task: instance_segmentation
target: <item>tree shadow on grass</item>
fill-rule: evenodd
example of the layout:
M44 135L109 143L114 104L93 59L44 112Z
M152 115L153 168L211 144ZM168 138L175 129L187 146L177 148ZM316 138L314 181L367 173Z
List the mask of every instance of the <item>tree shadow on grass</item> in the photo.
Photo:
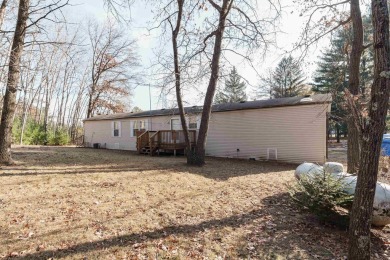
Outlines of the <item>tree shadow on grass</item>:
M251 175L259 175L257 174L265 175L269 174L271 178L277 177L278 173L294 170L297 166L296 164L278 162L266 161L253 161L241 159L206 157L206 165L202 167L192 166L182 163L178 166L181 171L186 171L190 173L200 175L206 178L222 181L227 180L231 178L244 176Z
M56 258L67 257L76 254L81 254L90 252L95 250L108 249L112 247L131 247L135 244L139 243L143 243L151 240L162 239L172 235L181 235L190 236L196 233L205 231L207 229L223 227L238 227L246 224L260 217L264 212L261 210L254 210L248 213L244 214L231 216L226 218L204 221L198 224L192 225L187 225L169 226L156 230L130 234L91 242L87 242L74 245L62 250L50 250L28 254L14 258L12 259L37 259L39 258L46 259L51 257Z
M262 200L269 212L270 216L267 222L261 224L253 229L251 233L244 239L251 242L251 250L244 248L241 253L244 257L266 259L279 259L278 257L290 259L312 258L315 259L341 259L347 255L348 232L346 227L343 228L337 225L326 223L310 213L303 212L294 205L291 200L288 193L281 193L267 197ZM383 256L386 250L386 246L381 238L376 233L371 233L372 249L372 256L376 255Z
M88 174L111 173L116 173L121 174L119 173L134 172L140 172L145 171L145 168L141 168L137 167L132 168L124 166L118 166L114 167L110 167L97 169L98 168L88 169L76 169L62 168L58 168L54 171L50 170L42 170L20 169L10 169L13 171L22 171L15 173L11 173L3 169L3 173L0 173L0 177L23 176L33 176L56 175L69 175Z
M27 149L22 147L14 150L15 158L25 162L25 165L4 167L0 169L0 177L19 176L32 176L56 174L64 175L75 174L113 173L140 172L154 170L158 170L171 172L196 174L208 178L220 181L228 180L229 178L249 175L262 174L274 174L279 172L288 171L295 169L296 165L276 162L269 162L251 161L240 159L233 159L208 157L206 165L202 167L187 166L185 157L175 157L171 156L157 157L152 157L138 154L132 151L81 148L65 147L35 147ZM41 168L28 169L30 165L36 167L41 165Z
M135 249L135 245L148 243L163 240L172 235L183 237L188 240L200 235L204 232L212 232L225 227L238 228L244 226L250 233L241 238L240 243L236 248L237 255L243 258L268 259L298 259L305 258L338 259L346 255L347 237L347 232L330 226L324 226L309 215L300 213L291 203L287 193L280 193L263 199L264 206L249 212L220 219L206 220L197 224L168 226L155 230L118 236L95 241L76 244L64 249L43 251L20 256L13 259L39 259L71 257L77 254L86 255L95 251L108 250L114 247L125 247L127 252ZM383 255L384 250L383 244L378 237L373 236L373 254Z

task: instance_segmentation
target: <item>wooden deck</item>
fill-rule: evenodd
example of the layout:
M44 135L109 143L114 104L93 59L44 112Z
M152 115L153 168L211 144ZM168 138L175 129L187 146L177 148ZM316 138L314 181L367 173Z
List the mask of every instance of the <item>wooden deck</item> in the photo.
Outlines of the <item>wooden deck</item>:
M184 130L160 130L158 131L146 131L138 135L137 140L137 151L141 154L146 154L153 155L157 153L168 151L173 151L176 156L176 151L184 151L186 147L185 141ZM192 147L196 142L196 130L189 130L189 136Z

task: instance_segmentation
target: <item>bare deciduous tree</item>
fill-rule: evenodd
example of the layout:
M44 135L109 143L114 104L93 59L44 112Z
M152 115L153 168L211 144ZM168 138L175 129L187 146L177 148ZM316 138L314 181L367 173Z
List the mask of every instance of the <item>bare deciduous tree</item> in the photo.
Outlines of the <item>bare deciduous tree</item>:
M15 30L9 62L8 77L2 113L0 128L0 164L12 164L13 162L11 158L11 139L13 119L16 106L16 93L18 89L18 85L20 76L20 61L22 56L27 26L27 22L29 15L30 0L20 0L18 12L18 17Z
M130 95L129 80L136 77L135 73L130 72L137 66L137 58L134 50L135 46L135 41L128 41L121 32L117 30L112 22L108 21L102 28L95 24L90 23L88 27L88 33L92 51L91 70L91 80L88 92L89 97L87 113L87 118L93 116L97 109L101 109L104 113L106 109L113 112L119 112L123 104L118 98L125 97Z
M6 9L8 2L8 0L3 0L0 6L0 28L1 30L4 19Z
M210 0L205 2L197 1L170 1L168 4L164 4L158 17L159 23L158 27L167 22L170 26L172 37L173 55L174 59L169 62L175 66L172 70L168 60L159 57L159 61L164 60L163 69L175 78L174 83L176 92L177 104L179 108L182 123L182 127L186 132L186 124L181 95L182 90L195 82L200 83L208 82L203 102L199 131L195 147L192 151L187 142L187 163L195 165L203 165L205 161L205 148L212 104L217 85L221 75L221 59L225 62L229 61L226 52L238 56L251 64L253 52L260 47L265 47L270 43L265 28L273 25L274 18L260 18L256 11L258 7L256 2L225 0L220 3ZM204 19L204 29L200 29L196 24L200 21L206 12L211 15ZM169 85L172 81L167 80L164 84ZM276 17L279 12L274 10ZM276 7L270 2L272 8ZM185 16L178 16L185 13ZM194 15L197 11L198 16Z
M206 37L214 37L214 46L212 54L211 64L211 73L205 97L202 111L202 115L199 130L196 147L194 152L189 152L188 163L200 166L205 164L205 148L209 124L211 111L211 107L216 89L217 84L219 76L220 63L220 59L223 47L222 45L224 34L226 27L226 23L229 14L232 9L234 0L223 0L221 6L217 4L213 1L209 0L209 2L214 9L217 10L218 16L218 24L214 31Z
M178 49L178 37L181 26L181 24L183 13L183 8L185 0L177 0L177 13L176 24L177 25L173 26L171 21L169 18L168 20L170 24L172 33L172 42L173 58L174 66L175 84L176 96L180 117L182 128L184 132L185 141L187 149L187 153L190 153L192 149L190 140L189 133L186 121L184 107L182 99L181 82L181 77L179 56Z
M55 12L68 4L68 0L63 1L59 0L49 3L41 1L33 5L33 10L30 9L31 5L30 0L20 0L18 8L18 16L9 56L8 67L8 75L5 94L3 104L0 129L0 164L12 164L13 162L11 156L12 129L15 113L17 106L17 92L19 88L21 60L24 48L26 44L25 40L28 29L34 28L38 28L38 31L43 29L40 26L40 22L47 20L54 21L50 16Z
M350 220L349 233L349 244L348 259L370 259L371 253L370 228L373 209L373 205L377 181L379 158L381 150L381 144L385 127L386 117L389 104L390 84L390 57L389 22L389 14L386 0L372 0L371 5L372 10L374 59L374 79L371 88L371 95L367 110L361 111L354 104L356 99L352 98L348 99L350 106L355 108L353 114L355 121L355 127L361 131L362 135L361 143L360 164L358 172L356 188Z
M351 51L349 61L349 84L348 88L349 92L353 95L358 95L360 87L360 62L363 49L363 28L362 19L359 0L350 0L350 9L352 24L352 36ZM347 117L348 133L348 145L347 154L348 172L353 173L357 173L359 166L360 144L360 133L358 128L356 128L352 117Z
M303 48L303 55L306 55L309 47L315 44L321 39L343 26L351 24L352 28L350 48L346 48L349 54L348 64L349 68L348 92L358 97L361 88L360 83L360 75L359 71L361 66L361 59L362 53L367 46L363 46L363 26L359 0L355 0L339 1L333 2L325 1L311 1L313 2L301 1L304 8L302 12L308 14L308 19L300 40L297 45L297 48ZM353 118L347 115L346 119L348 127L348 147L347 156L348 172L355 173L358 171L360 154L360 132L354 125ZM349 4L349 12L344 9ZM315 17L321 17L316 20Z

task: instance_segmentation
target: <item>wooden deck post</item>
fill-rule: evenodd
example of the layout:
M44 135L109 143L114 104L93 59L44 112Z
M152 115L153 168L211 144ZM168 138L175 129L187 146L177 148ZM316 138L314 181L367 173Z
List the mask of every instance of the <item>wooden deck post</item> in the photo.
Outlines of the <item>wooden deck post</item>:
M152 143L153 145L152 138L151 139L149 134L148 139L149 141L148 142L150 151L149 155L152 156L153 156L153 147Z
M166 151L168 150L174 153L174 156L176 156L178 151L184 150L186 154L186 145L183 139L184 135L182 130L161 130L157 131L152 131L146 132L138 136L137 141L137 147L140 153L144 147L149 146L150 151L149 155L153 155L155 150L159 156L161 150ZM191 144L195 144L195 139L196 131L194 130L190 130L190 134Z
M174 155L176 158L176 131L174 131L172 132L172 136L174 143Z

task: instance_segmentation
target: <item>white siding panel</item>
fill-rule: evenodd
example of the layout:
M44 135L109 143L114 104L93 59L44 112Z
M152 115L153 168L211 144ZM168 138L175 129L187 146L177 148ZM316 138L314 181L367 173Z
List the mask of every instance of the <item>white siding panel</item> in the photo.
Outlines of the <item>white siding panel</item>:
M326 154L326 114L329 110L329 105L322 104L320 105L310 105L235 111L212 113L206 147L206 154L211 156L224 157L230 157L267 159L267 148L277 148L278 160L289 162L300 163L304 161L324 163ZM115 149L119 142L119 149L128 150L136 150L136 137L131 137L130 122L136 119L121 119L121 137L112 137L111 120L93 121L86 121L84 125L85 139L91 146L95 143L99 143L109 149ZM149 124L149 130L169 130L171 116L163 116L148 118L137 118L137 120L147 120Z
M134 122L132 119L130 122L130 137L134 137L134 130L133 132L134 128Z
M102 147L106 147L108 149L118 149L118 143L119 145L119 149L124 150L131 150L136 151L136 137L132 136L131 131L130 122L136 119L122 119L118 120L112 120L90 121L84 121L84 137L86 142L92 147L94 143L100 143ZM170 126L169 122L171 117L167 116L162 117L144 118L138 118L135 120L146 120L146 124L149 124L148 128L155 130L169 130ZM113 135L113 121L120 121L120 137L114 137Z
M211 156L224 157L229 157L267 159L267 148L277 148L278 160L299 163L306 161L321 163L325 161L326 153L326 113L328 110L327 105L306 105L304 106L297 106L265 109L222 112L214 113L210 123L208 137L206 147L206 154Z

